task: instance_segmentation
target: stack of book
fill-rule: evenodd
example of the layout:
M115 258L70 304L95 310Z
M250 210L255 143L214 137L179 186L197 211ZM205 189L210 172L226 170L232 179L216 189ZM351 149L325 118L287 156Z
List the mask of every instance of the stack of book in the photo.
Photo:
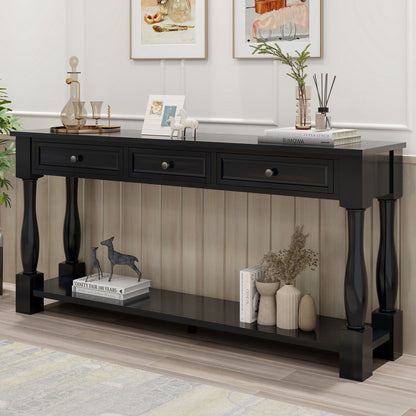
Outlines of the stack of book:
M134 277L121 276L113 274L111 282L108 281L109 275L108 273L104 273L100 280L97 273L88 277L85 276L74 280L72 287L72 295L76 297L100 301L115 304L124 304L128 302L135 301L149 297L151 280L145 279L141 279L140 282Z
M256 288L256 281L263 277L262 265L257 265L240 271L240 321L246 323L251 323L257 320L258 311L260 296Z
M266 129L263 136L258 136L259 143L270 143L296 145L313 145L333 147L333 146L344 145L361 142L361 137L356 129L338 129L334 128L329 130L317 130L313 128L309 130L299 130L294 127L286 127L280 128Z

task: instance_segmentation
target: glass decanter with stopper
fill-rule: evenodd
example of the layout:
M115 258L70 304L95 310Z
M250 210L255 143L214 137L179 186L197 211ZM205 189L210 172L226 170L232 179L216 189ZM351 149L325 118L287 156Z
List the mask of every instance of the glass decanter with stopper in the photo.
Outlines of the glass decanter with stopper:
M69 62L71 69L68 73L69 76L66 81L70 86L70 96L68 101L63 108L60 116L62 124L68 129L78 129L84 126L86 122L87 113L84 107L83 111L83 115L82 119L76 117L76 112L75 110L76 106L74 103L80 102L80 86L79 82L78 77L80 73L76 71L79 61L79 60L75 55L69 58Z
M182 23L190 20L192 11L191 6L190 0L168 0L167 7L168 15L172 21L178 23Z

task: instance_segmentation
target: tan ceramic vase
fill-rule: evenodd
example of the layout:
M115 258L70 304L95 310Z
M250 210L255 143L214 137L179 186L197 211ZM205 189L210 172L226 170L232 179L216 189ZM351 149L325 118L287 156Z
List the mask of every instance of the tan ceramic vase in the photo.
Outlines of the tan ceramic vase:
M297 329L299 322L299 304L301 293L296 287L290 284L286 284L277 291L276 296L276 326L282 329L286 329L290 330Z
M304 331L313 331L316 327L317 318L316 307L314 301L312 297L308 292L300 299L299 310L299 328Z
M276 322L276 310L275 295L280 285L280 282L276 282L268 283L256 281L256 287L260 295L260 299L258 315L257 322L260 325L274 326Z

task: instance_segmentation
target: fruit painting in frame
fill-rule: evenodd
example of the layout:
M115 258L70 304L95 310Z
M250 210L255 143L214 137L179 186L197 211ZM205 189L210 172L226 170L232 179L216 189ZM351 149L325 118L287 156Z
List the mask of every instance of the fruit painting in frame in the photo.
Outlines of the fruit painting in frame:
M206 59L207 55L207 0L130 0L130 59Z
M233 25L234 31L233 58L265 58L265 55L252 55L254 49L250 46L256 45L259 39L272 44L277 43L284 53L288 53L293 56L296 50L301 51L310 43L311 57L322 57L322 0L233 0Z

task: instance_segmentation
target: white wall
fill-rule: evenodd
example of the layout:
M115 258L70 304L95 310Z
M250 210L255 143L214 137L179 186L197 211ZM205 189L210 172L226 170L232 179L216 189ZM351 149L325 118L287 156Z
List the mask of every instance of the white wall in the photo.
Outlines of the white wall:
M267 126L278 124L282 126L293 124L295 105L293 96L294 82L285 75L286 69L271 60L236 60L232 58L232 0L209 0L209 20L208 29L209 47L207 60L187 61L133 61L129 59L129 0L118 1L108 0L1 0L3 45L0 60L0 84L8 88L15 112L23 117L25 128L37 128L60 124L58 116L67 99L68 87L65 83L69 55L79 55L80 61L82 96L86 101L101 99L110 105L124 127L140 128L147 100L149 94L186 94L186 108L191 115L202 121L201 130L259 134ZM309 74L322 71L338 75L330 105L335 125L361 128L363 137L374 139L404 140L408 142L407 154L416 154L416 136L413 131L415 102L414 81L416 74L414 46L416 13L412 0L401 0L393 3L389 0L323 0L323 58L310 60Z

